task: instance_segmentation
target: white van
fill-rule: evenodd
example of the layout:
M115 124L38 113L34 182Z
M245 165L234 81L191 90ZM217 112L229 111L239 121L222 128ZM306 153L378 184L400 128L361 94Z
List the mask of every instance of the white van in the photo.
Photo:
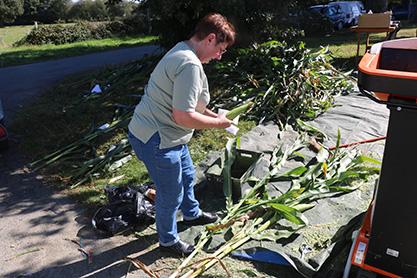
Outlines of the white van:
M361 1L339 1L335 2L331 2L325 5L318 5L310 7L310 10L314 10L319 12L330 20L336 30L341 30L343 27L348 26L357 25L359 16L365 12L364 6Z
M344 26L348 26L357 25L358 23L358 19L361 14L365 13L364 4L360 1L337 1L339 2L334 2L328 3L329 7L335 7L343 17L342 20Z

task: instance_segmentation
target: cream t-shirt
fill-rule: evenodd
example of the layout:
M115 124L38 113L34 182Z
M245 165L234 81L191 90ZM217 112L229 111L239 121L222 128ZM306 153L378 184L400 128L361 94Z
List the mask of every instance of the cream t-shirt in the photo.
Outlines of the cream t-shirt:
M194 129L187 128L176 124L172 117L172 110L173 108L187 112L198 112L203 113L210 100L208 82L201 63L193 50L184 42L179 42L168 52L164 56L159 62L151 75L143 96L140 102L136 107L131 121L129 125L130 132L145 144L155 132L159 133L161 139L160 146L161 149L188 143L192 136Z

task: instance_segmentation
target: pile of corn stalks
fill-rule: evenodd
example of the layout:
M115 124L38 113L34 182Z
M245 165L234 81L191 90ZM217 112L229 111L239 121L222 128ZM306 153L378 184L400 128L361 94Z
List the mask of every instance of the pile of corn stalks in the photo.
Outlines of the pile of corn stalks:
M303 216L303 212L314 207L317 200L351 192L360 186L359 181L364 181L369 176L379 172L379 168L371 165L379 165L380 162L369 157L362 155L357 151L336 148L333 152L322 148L311 162L303 166L298 167L280 175L278 170L301 149L306 146L305 140L299 139L288 149L276 148L271 156L269 171L262 178L248 177L247 181L251 183L253 187L241 198L239 202L233 205L231 199L230 189L225 191L227 200L227 215L215 224L207 225L205 230L201 235L194 251L178 268L170 277L179 277L183 278L196 277L214 265L230 253L252 239L257 240L271 240L275 241L283 238L287 238L309 223L307 218ZM214 235L219 233L224 234L226 241L219 249L205 258L192 263L193 258L202 251L204 247ZM284 179L292 181L290 189L282 195L275 197L268 196L266 188L273 182ZM226 165L233 163L236 141L230 141L226 150L225 172L225 185L231 176ZM340 145L340 133L337 145ZM187 271L191 266L191 270Z
M293 124L296 119L309 120L313 119L333 105L333 96L352 90L353 86L348 73L344 74L335 69L330 63L331 57L326 48L315 53L306 48L302 41L290 46L286 42L270 41L259 45L255 45L251 48L232 51L225 59L208 68L208 74L212 83L211 87L215 88L213 102L215 106L228 109L251 99L255 104L248 117L259 122L271 121L284 124L288 123Z

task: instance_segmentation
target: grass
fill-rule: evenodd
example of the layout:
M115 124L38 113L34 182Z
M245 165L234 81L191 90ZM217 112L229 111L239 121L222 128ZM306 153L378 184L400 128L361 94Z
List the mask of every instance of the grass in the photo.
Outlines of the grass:
M12 48L14 43L20 40L30 32L33 27L33 25L27 25L25 26L13 26L1 27L0 30L0 51L2 51L5 49Z
M130 47L148 44L156 42L158 38L155 36L126 36L95 40L90 40L61 45L57 45L49 44L37 46L38 45L25 45L16 47L14 44L26 36L30 32L34 25L27 25L25 26L16 26L0 27L0 67L4 67L25 64L41 61L81 55L96 52L109 50L121 47Z
M349 70L356 67L356 53L358 36L357 33L351 32L348 28L339 32L324 36L317 36L307 37L303 39L305 42L307 47L316 50L328 46L334 57L334 65L345 70ZM417 25L415 24L404 24L404 25L397 34L397 38L415 37ZM370 45L384 40L385 36L385 33L370 34ZM359 55L362 56L365 50L366 41L365 34L361 34L361 40L360 51Z
M110 50L122 47L130 47L144 45L154 43L157 41L157 37L153 36L140 36L136 37L117 37L98 40L91 40L60 45L54 45L50 44L38 46L23 46L0 49L0 67L5 67L15 65L25 64L42 61L61 58L86 54L96 52Z

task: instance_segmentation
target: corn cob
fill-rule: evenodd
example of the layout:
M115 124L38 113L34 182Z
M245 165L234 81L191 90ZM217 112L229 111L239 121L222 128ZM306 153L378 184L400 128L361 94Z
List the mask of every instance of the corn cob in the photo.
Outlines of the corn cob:
M241 114L245 113L252 107L254 103L251 101L250 101L246 103L233 109L226 114L226 118L230 120L232 120Z

